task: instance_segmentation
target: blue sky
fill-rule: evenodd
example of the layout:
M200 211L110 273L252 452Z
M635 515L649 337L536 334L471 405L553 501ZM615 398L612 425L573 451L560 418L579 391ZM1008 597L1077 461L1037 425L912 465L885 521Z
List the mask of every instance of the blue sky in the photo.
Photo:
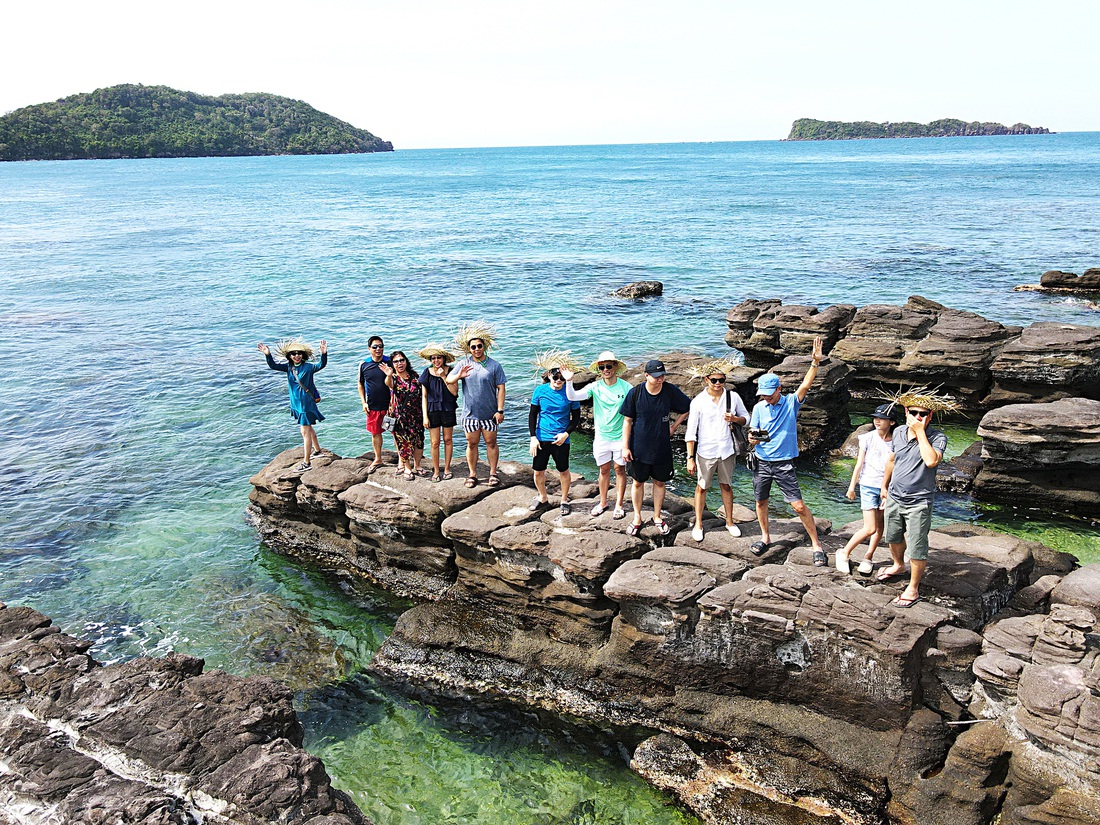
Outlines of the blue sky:
M789 2L562 0L551 3L492 0L434 0L192 1L183 5L125 1L93 3L58 0L45 6L21 2L7 7L0 42L0 112L122 82L161 84L208 94L264 91L296 98L408 148L781 139L798 116L845 120L929 120L944 117L1041 125L1057 131L1100 131L1094 34L1100 30L1100 2L1079 0L893 3L878 2Z

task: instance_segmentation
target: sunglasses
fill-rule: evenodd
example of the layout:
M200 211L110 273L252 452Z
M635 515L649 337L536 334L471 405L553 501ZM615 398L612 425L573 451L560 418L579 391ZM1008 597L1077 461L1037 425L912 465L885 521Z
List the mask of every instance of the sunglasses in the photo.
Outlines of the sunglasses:
M403 359L397 359L392 362L392 363L396 365L399 364L404 364L408 363L407 360Z
M611 363L605 364L599 364L597 368L601 371L614 370L617 364Z
M915 417L927 417L931 415L931 412L927 410L907 409L907 413Z
M374 345L370 345L371 350L372 349L383 349L385 345L381 344L378 344Z
M301 357L305 357L305 353L303 352L297 351L293 351L287 354L289 355L287 356L292 357L297 356Z
M484 345L482 344L471 344L470 347L471 350L480 350L484 349Z
M712 378L714 377L708 377L708 381L712 384L718 385L719 384L723 384L727 382L725 377Z

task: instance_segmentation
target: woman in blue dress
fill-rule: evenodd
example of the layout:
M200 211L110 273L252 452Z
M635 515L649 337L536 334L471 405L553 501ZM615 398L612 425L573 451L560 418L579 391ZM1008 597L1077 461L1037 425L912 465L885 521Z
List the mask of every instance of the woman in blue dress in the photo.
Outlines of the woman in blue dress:
M290 404L292 416L299 425L303 439L303 461L294 469L302 472L311 468L310 459L320 455L320 447L313 425L325 419L316 405L320 398L314 383L314 373L327 366L327 342L323 339L318 346L321 356L319 364L312 364L313 348L301 338L278 343L276 348L280 355L286 359L287 363L276 363L272 357L270 348L262 342L257 345L257 349L264 354L270 369L287 373Z

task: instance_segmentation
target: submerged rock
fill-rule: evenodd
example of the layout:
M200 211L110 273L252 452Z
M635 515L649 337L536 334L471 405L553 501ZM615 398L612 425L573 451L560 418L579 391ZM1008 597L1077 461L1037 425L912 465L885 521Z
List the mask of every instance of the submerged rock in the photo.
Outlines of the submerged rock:
M638 300L651 297L656 297L662 295L663 291L663 283L658 281L638 281L619 288L610 293L611 297L623 298L633 300Z
M178 654L102 667L86 654L91 644L63 634L44 616L26 607L0 607L0 753L4 754L0 783L0 820L7 822L120 822L150 825L202 822L248 825L261 821L323 825L367 825L367 821L347 796L333 788L321 762L302 750L302 728L292 708L290 691L268 678L241 679L217 670L204 672L202 660Z

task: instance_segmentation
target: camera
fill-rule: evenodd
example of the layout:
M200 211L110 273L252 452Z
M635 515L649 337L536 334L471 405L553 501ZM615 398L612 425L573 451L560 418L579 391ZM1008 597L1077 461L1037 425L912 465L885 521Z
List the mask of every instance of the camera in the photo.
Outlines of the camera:
M758 442L769 442L771 437L767 429L760 428L748 428L748 436Z

